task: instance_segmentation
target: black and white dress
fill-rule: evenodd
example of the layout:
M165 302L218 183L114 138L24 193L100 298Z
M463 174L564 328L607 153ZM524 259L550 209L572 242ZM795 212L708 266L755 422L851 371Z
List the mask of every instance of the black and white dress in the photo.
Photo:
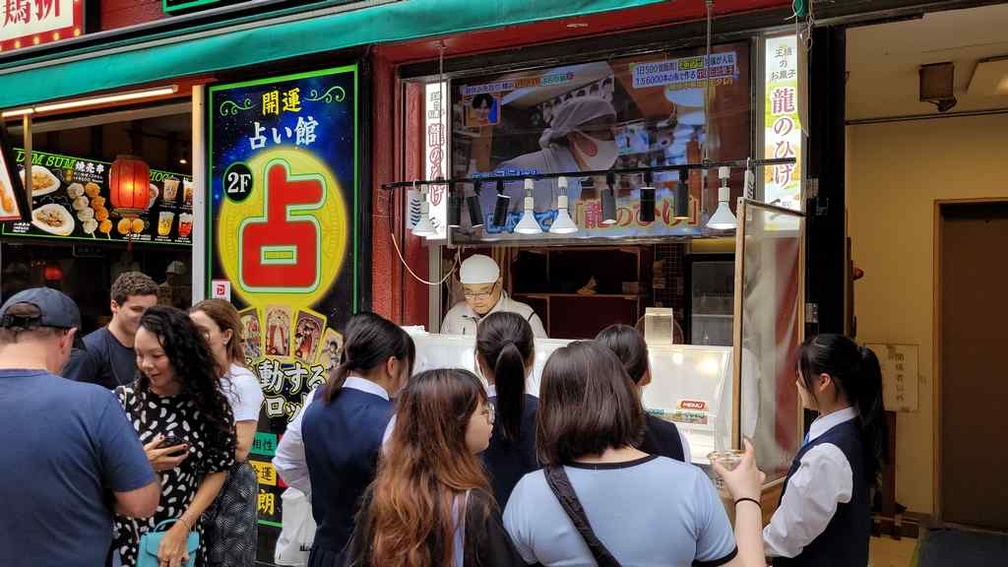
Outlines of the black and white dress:
M135 384L116 388L116 394L144 444L148 443L158 434L177 436L189 444L189 455L177 468L159 473L162 490L161 500L153 517L143 520L117 516L115 524L115 545L120 554L123 567L132 567L136 565L140 537L157 526L161 521L179 518L189 506L202 480L209 474L228 471L234 463L234 433L232 428L232 439L225 443L210 444L204 418L191 397L185 394L162 398L149 390L140 390ZM205 552L202 547L196 565L205 565ZM196 525L194 529L202 532L202 525Z

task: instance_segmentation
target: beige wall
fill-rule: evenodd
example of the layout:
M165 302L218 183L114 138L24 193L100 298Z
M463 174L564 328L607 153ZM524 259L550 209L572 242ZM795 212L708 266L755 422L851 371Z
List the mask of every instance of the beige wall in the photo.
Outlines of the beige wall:
M859 342L918 343L920 356L919 411L897 415L897 499L914 512L934 513L934 411L933 380L938 361L933 360L934 260L934 212L935 200L1008 196L1008 114L982 117L952 118L847 127L847 155L848 227L855 264L866 272L864 278L855 283L855 313L857 317Z

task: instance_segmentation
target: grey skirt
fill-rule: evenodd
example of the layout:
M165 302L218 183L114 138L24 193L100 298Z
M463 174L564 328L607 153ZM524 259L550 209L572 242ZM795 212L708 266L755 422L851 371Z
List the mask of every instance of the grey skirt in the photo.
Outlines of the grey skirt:
M254 470L247 462L237 463L229 472L223 488L214 503L204 516L204 544L206 563L208 567L254 567L257 545L257 501L258 491L257 478Z

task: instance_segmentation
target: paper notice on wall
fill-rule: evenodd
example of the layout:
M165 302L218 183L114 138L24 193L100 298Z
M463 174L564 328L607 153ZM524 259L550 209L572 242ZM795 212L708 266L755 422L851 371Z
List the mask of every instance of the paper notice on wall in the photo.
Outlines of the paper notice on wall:
M211 291L212 293L212 298L217 299L223 299L229 301L231 300L231 282L228 280L220 279L216 279L212 281Z
M885 409L889 411L908 412L916 412L918 408L918 383L919 379L918 368L918 345L873 343L864 345L875 353L879 360L882 372L883 390Z

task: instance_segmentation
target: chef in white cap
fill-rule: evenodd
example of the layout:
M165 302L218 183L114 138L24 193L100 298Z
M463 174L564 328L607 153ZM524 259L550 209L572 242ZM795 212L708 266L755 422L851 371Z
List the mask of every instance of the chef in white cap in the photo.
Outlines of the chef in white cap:
M519 314L529 322L536 337L543 338L548 337L539 317L529 305L511 299L503 288L499 266L491 257L478 254L469 257L461 265L460 274L465 300L453 306L445 316L441 330L442 334L452 334L475 335L480 320L491 312L511 312Z

